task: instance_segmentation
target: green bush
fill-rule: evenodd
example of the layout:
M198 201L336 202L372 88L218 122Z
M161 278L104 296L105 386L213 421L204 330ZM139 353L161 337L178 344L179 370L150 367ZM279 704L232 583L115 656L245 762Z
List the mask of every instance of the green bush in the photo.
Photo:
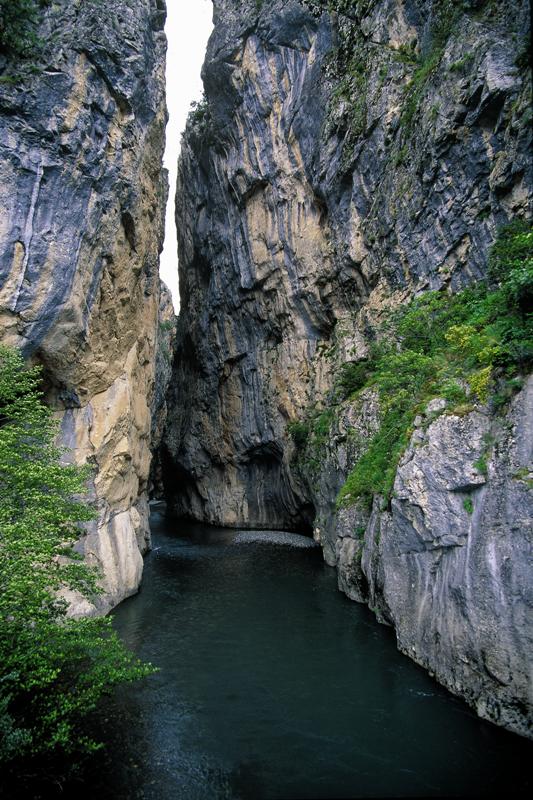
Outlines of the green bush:
M67 615L67 603L60 598L63 589L76 590L91 598L97 591L97 573L86 565L73 548L80 535L80 525L94 519L94 510L83 500L88 471L77 466L61 464L62 452L53 444L58 431L50 411L43 403L39 391L40 372L38 368L26 369L21 354L0 344L0 761L7 771L16 770L33 759L67 756L69 761L75 761L76 754L90 753L99 746L84 733L83 720L114 685L150 674L152 667L141 663L125 649L112 629L110 618L71 619Z
M296 421L291 423L286 427L293 440L296 448L299 451L305 449L309 436L309 426L306 422Z
M201 99L202 100L191 102L190 109L187 120L187 123L197 127L203 132L207 131L212 122L211 113L208 100L204 92Z
M328 407L322 411L316 412L306 420L292 422L286 427L296 445L296 456L300 466L306 468L309 473L316 474L319 470L324 456L324 448L329 440L331 428L335 418L335 408Z
M0 51L11 53L24 56L29 54L39 42L36 32L40 8L49 4L49 0L0 0Z
M533 234L527 222L517 221L504 229L492 249L489 264L489 277L503 292L503 299L511 309L516 303L524 314L533 307Z
M365 385L369 374L369 365L367 360L363 360L358 362L351 362L342 364L340 374L336 382L336 388L341 399L345 399L351 396Z
M471 515L472 514L474 509L473 502L471 498L466 498L463 502L463 507L467 513Z
M165 320L159 323L159 328L160 332L165 333L169 332L174 330L176 324L174 320Z
M320 450L327 443L331 427L335 417L335 413L333 408L326 408L317 415L314 419L311 426L312 436L312 443L316 450Z
M349 505L359 499L369 504L375 492L390 498L399 458L409 442L413 420L433 397L445 397L452 408L464 408L468 392L472 400L487 402L492 396L494 408L502 407L521 385L518 374L529 370L533 362L533 318L530 301L533 284L533 231L530 225L519 223L503 228L491 252L489 273L493 284L482 283L452 295L444 291L428 292L393 313L386 327L386 343L375 347L372 359L366 365L367 377L364 385L377 387L381 412L380 427L339 493L338 504ZM483 473L487 468L485 454L475 465Z
M488 469L487 458L485 454L482 454L473 464L474 468L482 475L487 475Z

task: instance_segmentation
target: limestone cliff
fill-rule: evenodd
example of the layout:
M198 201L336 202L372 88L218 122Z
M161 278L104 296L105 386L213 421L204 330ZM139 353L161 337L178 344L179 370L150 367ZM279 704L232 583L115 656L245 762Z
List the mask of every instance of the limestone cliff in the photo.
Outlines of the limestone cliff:
M150 471L150 495L156 498L162 498L164 494L161 458L161 444L168 412L166 395L172 372L172 359L175 346L177 322L171 294L167 286L161 280L161 288L158 321L158 327L157 348L155 356L155 385L151 408L151 439L152 459Z
M93 493L98 505L98 520L81 542L88 559L101 566L105 593L97 603L101 613L138 588L142 570L142 556L149 540L146 494L150 460L150 407L153 391L159 296L158 255L162 243L166 180L161 169L166 111L164 96L165 0L120 0L105 15L100 0L60 0L42 8L38 43L28 59L10 55L1 58L0 99L0 312L3 340L21 347L26 356L44 365L47 397L61 421L61 439L76 460L94 465ZM83 604L75 610L90 613L96 609Z
M357 506L338 510L336 496L380 425L380 400L372 386L332 409L341 366L366 360L389 308L401 307L426 290L458 291L486 277L489 249L501 224L529 216L532 180L529 154L531 85L527 64L529 13L527 2L388 0L319 2L214 0L215 25L203 71L206 99L189 118L179 166L177 205L182 303L164 449L167 494L174 513L222 525L315 531L329 564L338 566L340 587L355 599L368 601L382 620L396 625L399 646L476 707L481 715L526 734L531 700L530 578L523 563L532 504L527 482L527 389L515 397L503 416L474 401L458 415L445 413L446 401L436 399L419 421L396 476L392 503L375 500L372 514ZM299 458L295 425L314 418L313 457ZM484 435L494 435L498 443L487 455Z

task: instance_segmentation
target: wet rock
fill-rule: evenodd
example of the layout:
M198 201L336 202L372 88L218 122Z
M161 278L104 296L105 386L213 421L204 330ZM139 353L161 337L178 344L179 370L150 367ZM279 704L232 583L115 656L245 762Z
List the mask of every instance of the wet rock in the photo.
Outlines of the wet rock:
M463 696L482 716L523 735L531 736L533 686L529 667L533 642L532 589L529 556L533 542L531 492L525 481L517 479L533 458L533 377L513 402L507 419L490 419L474 411L466 417L442 416L428 428L426 444L408 452L398 470L391 512L374 511L371 525L381 525L379 546L369 530L365 536L363 570L373 593L380 596L386 604L401 649L432 672L450 690ZM489 431L493 441L487 475L476 475L472 460L487 452L486 442Z

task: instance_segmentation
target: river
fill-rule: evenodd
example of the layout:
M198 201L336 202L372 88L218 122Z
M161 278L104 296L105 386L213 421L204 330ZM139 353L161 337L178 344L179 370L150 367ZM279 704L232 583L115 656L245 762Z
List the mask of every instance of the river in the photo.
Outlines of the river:
M440 687L424 671L396 650L393 630L378 624L367 608L350 601L337 591L335 571L324 565L320 549L255 541L241 542L238 533L169 521L157 510L152 515L153 551L147 556L142 591L115 609L115 627L128 646L160 668L157 675L121 690L117 700L109 705L107 761L94 777L92 796L117 800L178 800L255 799L450 796L526 793L532 788L528 775L532 752L531 744L478 719L465 704Z

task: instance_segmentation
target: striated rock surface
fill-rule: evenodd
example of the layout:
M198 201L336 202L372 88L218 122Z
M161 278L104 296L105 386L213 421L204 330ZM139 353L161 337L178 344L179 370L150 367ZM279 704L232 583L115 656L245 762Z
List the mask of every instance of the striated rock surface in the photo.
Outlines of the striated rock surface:
M473 411L465 416L443 414L415 433L398 469L390 510L383 510L378 499L362 534L357 532L355 508L342 510L330 532L336 538L339 587L352 599L368 603L381 621L394 626L399 648L431 672L453 692L463 696L484 717L525 736L533 736L531 709L533 690L531 659L533 651L533 587L530 558L533 542L531 479L533 472L533 378L529 379L504 417ZM475 465L482 456L487 462L483 473Z
M439 68L429 75L410 124L403 117L413 65L402 61L407 47L430 48L431 4L384 2L365 4L373 9L354 34L365 75L357 85L344 88L355 103L334 94L340 79L328 77L340 25L335 15L323 14L318 20L297 1L266 4L215 1L215 25L204 68L207 103L190 117L180 162L177 195L182 303L174 385L176 394L166 444L172 470L168 487L176 512L224 525L242 524L295 529L308 526L314 514L287 465L285 426L331 388L333 341L351 358L364 356L370 320L392 297L396 303L425 288L458 287L484 274L488 249L498 224L526 212L531 175L528 147L529 80L515 64L527 25L527 5L485 4L488 10L463 14L449 34Z
M390 513L375 513L376 520L369 523L375 534L366 539L361 563L369 583L369 595L378 594L396 631L399 648L431 671L454 692L465 697L483 717L524 735L533 736L531 706L533 695L531 660L533 653L533 585L530 559L533 543L531 481L526 480L533 467L533 377L515 399L505 420L474 411L465 417L445 415L430 424L421 441L411 445L399 466ZM473 465L486 451L486 441L493 442L485 476ZM385 567L382 579L375 564L378 559ZM378 547L379 559L372 552Z
M155 386L151 408L151 439L152 459L150 471L150 494L157 498L162 498L164 494L161 455L161 444L168 412L166 395L172 373L172 359L175 346L177 321L175 313L171 294L167 286L161 280L160 285L160 300L158 318L157 340L155 368Z
M60 0L43 9L39 34L43 41L31 60L4 58L0 95L0 320L2 340L21 347L26 356L44 365L47 397L61 422L61 440L76 460L94 465L93 492L98 504L98 520L81 543L87 558L102 567L104 592L96 609L83 604L74 608L75 613L103 612L137 589L142 571L142 553L148 545L147 486L150 461L151 415L159 302L158 254L162 243L166 181L161 167L166 117L164 96L165 10L164 0L119 0L104 18L98 0Z
M458 290L486 276L489 249L501 224L530 214L532 167L529 157L531 82L527 66L529 4L481 0L468 3L385 0L336 5L343 13L320 13L326 2L214 0L215 24L203 71L207 99L189 118L179 168L177 204L182 299L163 453L167 497L174 513L220 525L313 532L329 564L338 566L340 588L354 599L367 601L381 620L396 626L399 647L475 706L481 715L526 734L531 711L531 631L525 615L531 604L531 578L523 564L532 505L526 483L517 479L524 455L526 392L519 394L506 420L498 422L483 407L463 417L439 416L443 407L430 408L399 468L392 507L383 510L377 497L371 514L355 509L336 510L336 495L378 425L379 407L372 390L345 405L334 419L327 414L340 364L364 359L385 312L427 289ZM313 454L298 452L296 422L323 409L315 428ZM484 434L502 425L486 477L474 468Z

